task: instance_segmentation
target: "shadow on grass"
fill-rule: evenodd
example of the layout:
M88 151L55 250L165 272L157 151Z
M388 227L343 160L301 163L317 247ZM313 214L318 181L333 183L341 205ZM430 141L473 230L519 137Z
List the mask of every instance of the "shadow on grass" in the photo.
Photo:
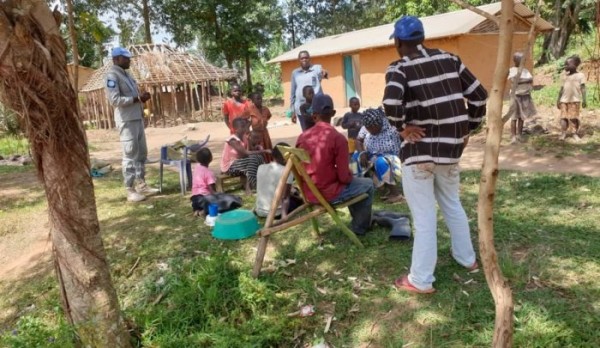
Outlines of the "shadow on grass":
M186 343L239 346L243 339L237 331L266 346L301 346L321 337L335 346L401 347L405 345L445 347L454 346L486 346L490 344L494 322L494 305L482 273L469 273L451 259L448 232L440 217L438 239L438 262L435 275L438 292L431 296L412 296L393 289L393 279L408 272L411 258L411 244L388 242L388 231L378 227L362 239L365 249L356 248L326 216L319 217L324 242L316 240L308 223L274 235L270 240L265 266L273 270L264 272L258 280L248 278L254 259L258 239L222 242L210 237L210 229L192 216L188 198L178 195L177 173L167 173L165 186L170 192L138 204L126 204L121 191L121 176L117 173L96 181L99 219L116 287L124 310L140 327L144 344L166 346ZM540 347L557 346L589 346L599 341L600 313L596 300L600 297L599 235L600 180L581 176L501 172L495 208L495 240L501 266L515 294L515 345ZM479 174L467 171L463 174L462 197L472 230L476 232L476 211ZM20 280L11 294L20 304L29 302L32 284ZM315 305L316 314L309 317L291 317L287 315L308 304ZM376 201L374 208L407 212L406 204L388 206ZM333 317L328 332L324 334L327 317ZM254 200L246 199L244 208L251 209ZM347 224L350 218L345 208L341 216Z

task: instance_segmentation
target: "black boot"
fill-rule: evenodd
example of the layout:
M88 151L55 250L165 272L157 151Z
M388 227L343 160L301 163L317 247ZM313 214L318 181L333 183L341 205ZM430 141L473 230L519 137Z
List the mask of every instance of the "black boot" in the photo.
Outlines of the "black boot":
M410 215L401 213L385 211L376 211L373 215L373 222L381 226L386 227L391 227L391 230L389 238L391 240L400 240L405 241L410 239L411 234L411 230L409 216Z

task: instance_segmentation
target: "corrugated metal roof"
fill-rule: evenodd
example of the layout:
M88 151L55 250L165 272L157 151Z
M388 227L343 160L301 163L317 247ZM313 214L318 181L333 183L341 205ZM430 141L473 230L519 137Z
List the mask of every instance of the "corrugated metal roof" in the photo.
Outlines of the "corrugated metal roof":
M311 57L329 55L339 53L349 52L393 45L393 41L389 37L393 31L393 23L383 25L331 36L315 39L281 55L269 61L271 63L296 60L300 51L305 50L310 52ZM420 18L423 24L427 40L436 39L464 34L469 32L475 27L487 19L469 10L466 9L427 17ZM535 14L529 8L520 3L515 3L515 13L531 23ZM489 4L477 7L490 14L497 15L501 9L501 2ZM537 31L546 31L554 28L551 24L541 18L536 23Z

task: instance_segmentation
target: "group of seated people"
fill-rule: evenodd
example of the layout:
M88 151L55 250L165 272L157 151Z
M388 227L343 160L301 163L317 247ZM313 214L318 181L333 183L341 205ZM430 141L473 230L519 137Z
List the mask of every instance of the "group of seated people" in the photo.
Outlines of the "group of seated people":
M356 235L364 235L371 227L371 213L374 189L379 188L387 192L381 196L391 203L400 201L402 197L398 185L400 166L399 154L400 142L395 130L391 127L382 109L368 109L362 113L357 112L361 105L355 97L350 100L351 111L342 118L342 127L348 130L348 139L330 123L336 112L331 97L322 93L310 98L310 121L297 140L296 147L305 150L312 160L305 164L306 171L319 191L328 202L336 204L365 193L368 197L348 207L352 218L350 228ZM262 105L262 97L259 92L251 94L249 102L235 97L242 96L238 86L233 86L232 97L224 106L225 120L232 134L226 139L220 165L220 172L233 176L240 176L247 196L256 190L256 200L255 213L259 216L268 216L279 180L284 173L285 160L277 145L290 146L284 143L279 143L272 147L267 127L271 114L268 108ZM196 153L198 165L194 168L192 194L192 206L196 214L206 213L207 195L218 195L215 189L215 176L208 168L213 156L208 148L204 148ZM277 209L276 216L282 218L302 204L302 198L293 192L293 178L290 174L285 190L284 196ZM305 183L302 189L310 203L319 203ZM232 200L228 195L220 194L224 200ZM238 106L239 101L245 104L243 108ZM231 111L237 108L237 116ZM365 177L368 172L372 177Z

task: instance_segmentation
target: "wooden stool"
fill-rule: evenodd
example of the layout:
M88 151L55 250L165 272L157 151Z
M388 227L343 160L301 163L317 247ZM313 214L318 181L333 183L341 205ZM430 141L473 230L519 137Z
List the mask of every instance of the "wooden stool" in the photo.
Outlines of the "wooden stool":
M216 188L217 192L221 193L238 188L242 188L241 177L237 176L231 176L225 173L221 173L216 176Z

